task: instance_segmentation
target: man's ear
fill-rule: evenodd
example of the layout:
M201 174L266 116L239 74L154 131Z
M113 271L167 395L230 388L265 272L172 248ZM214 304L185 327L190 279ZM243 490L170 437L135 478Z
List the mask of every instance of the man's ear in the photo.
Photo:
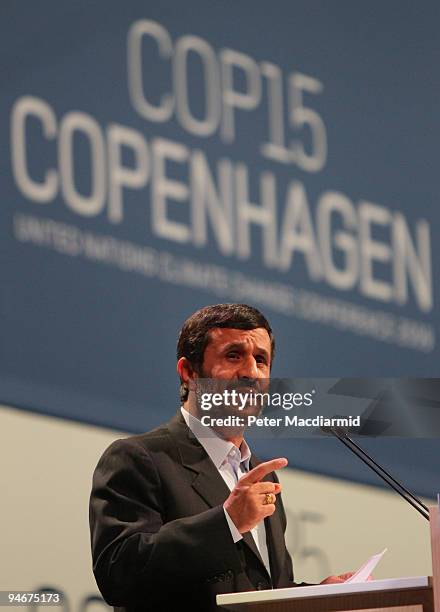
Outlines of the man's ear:
M187 384L195 378L195 372L189 360L185 357L181 357L177 362L176 368L179 376L182 382Z

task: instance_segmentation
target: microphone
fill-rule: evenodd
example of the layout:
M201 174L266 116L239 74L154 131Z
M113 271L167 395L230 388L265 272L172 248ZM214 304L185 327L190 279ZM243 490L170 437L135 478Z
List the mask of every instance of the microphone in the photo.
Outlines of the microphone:
M429 521L429 508L400 483L371 457L355 442L348 435L345 429L339 426L322 426L320 429L326 433L330 433L339 440L392 488L425 518Z

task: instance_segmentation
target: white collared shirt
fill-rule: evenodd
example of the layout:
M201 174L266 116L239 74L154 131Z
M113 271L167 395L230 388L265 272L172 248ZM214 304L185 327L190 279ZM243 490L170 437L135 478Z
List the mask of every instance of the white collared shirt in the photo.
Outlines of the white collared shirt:
M186 423L205 450L219 472L231 492L236 483L236 478L231 465L228 460L228 456L232 454L241 459L240 465L238 471L239 478L249 470L249 461L251 453L249 448L244 438L239 450L231 441L224 440L211 429L203 425L200 420L195 417L181 406L181 411ZM263 520L250 530L268 572L271 575L264 520ZM234 543L242 539L242 536L233 522L225 508L223 509L229 526Z

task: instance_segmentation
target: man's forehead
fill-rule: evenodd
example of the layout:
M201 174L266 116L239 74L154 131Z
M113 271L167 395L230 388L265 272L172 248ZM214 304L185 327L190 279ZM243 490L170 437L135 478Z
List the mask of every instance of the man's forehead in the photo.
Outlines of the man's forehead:
M214 327L209 332L209 340L208 344L214 344L221 345L233 343L255 343L264 348L270 349L271 341L268 333L265 328L261 327L249 330L246 330L234 328L226 328Z

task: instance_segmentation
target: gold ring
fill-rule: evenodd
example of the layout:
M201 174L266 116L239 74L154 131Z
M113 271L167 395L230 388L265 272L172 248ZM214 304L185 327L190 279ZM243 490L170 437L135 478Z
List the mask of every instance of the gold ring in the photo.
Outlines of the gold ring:
M276 499L275 495L274 495L271 493L266 493L265 496L263 503L265 505L271 504L275 503Z

